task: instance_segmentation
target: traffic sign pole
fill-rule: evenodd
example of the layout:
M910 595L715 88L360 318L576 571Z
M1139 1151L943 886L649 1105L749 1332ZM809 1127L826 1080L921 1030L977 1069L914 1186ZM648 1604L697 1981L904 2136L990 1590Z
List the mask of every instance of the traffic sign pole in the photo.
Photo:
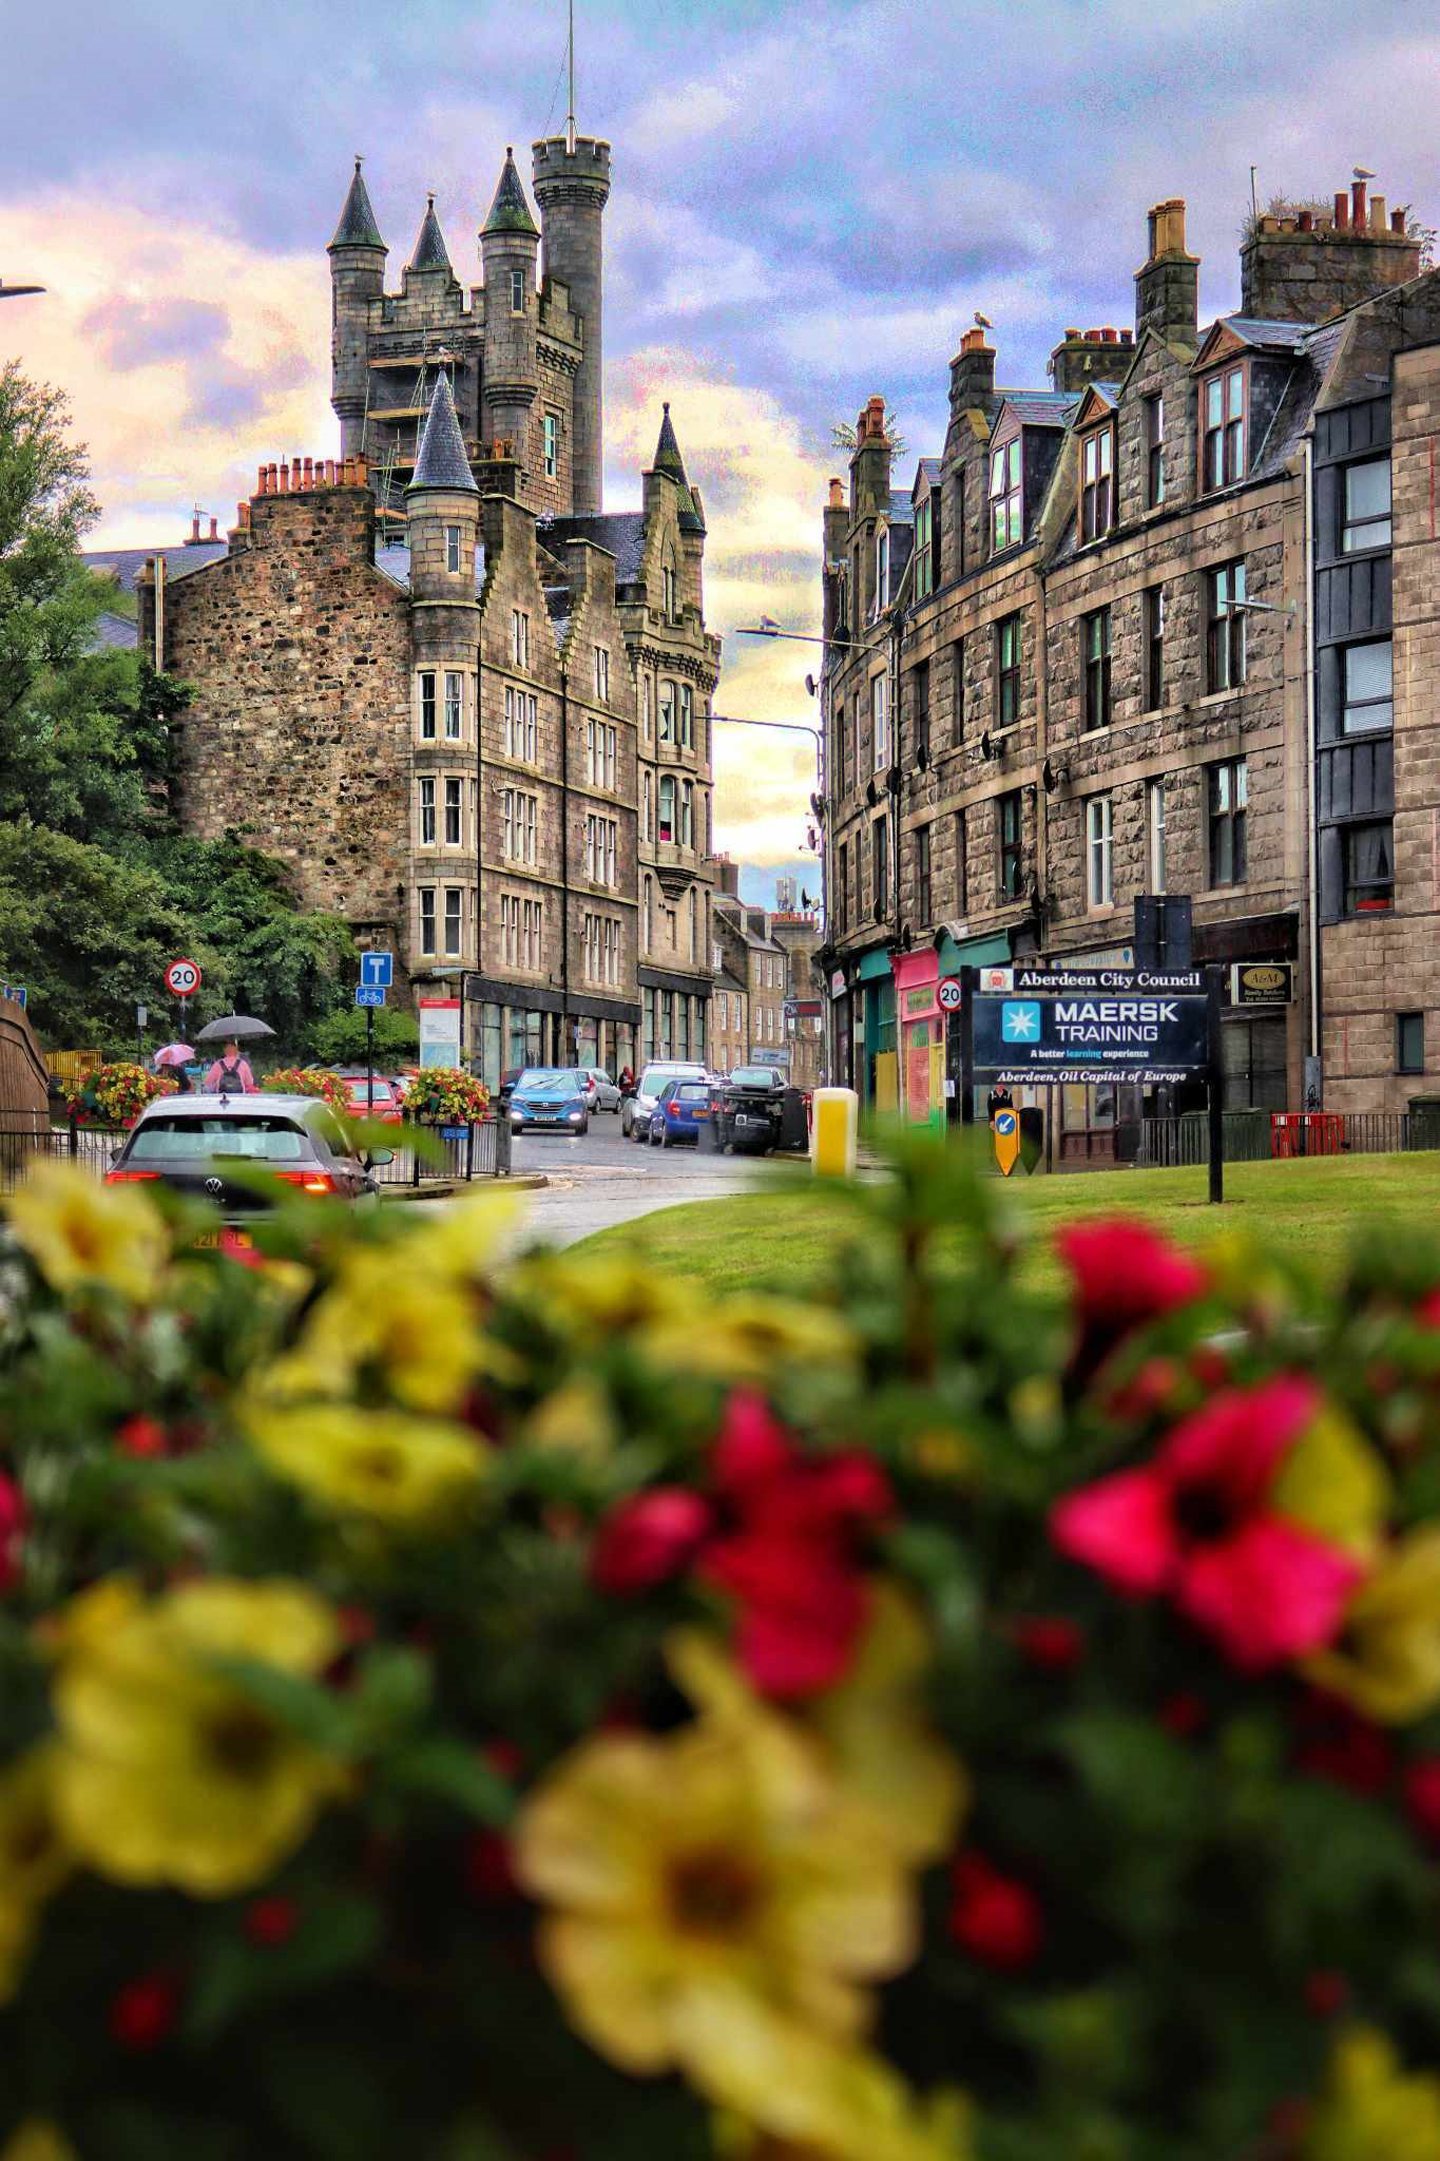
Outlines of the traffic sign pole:
M960 1078L961 1096L960 1122L966 1127L974 1124L974 1044L973 1039L974 1003L977 973L973 965L963 965L960 971L961 993L960 1024L961 1074Z
M366 1010L367 1109L367 1117L373 1121L374 1109L374 1017L375 1009L373 1005L367 1005Z

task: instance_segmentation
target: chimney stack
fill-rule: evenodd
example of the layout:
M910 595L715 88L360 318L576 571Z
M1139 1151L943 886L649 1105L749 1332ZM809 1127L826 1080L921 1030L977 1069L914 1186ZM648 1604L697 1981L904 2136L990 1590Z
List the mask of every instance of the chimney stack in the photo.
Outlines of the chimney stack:
M1193 346L1197 343L1199 259L1186 249L1186 204L1184 198L1170 198L1152 207L1148 215L1149 258L1135 276L1136 304L1135 335L1137 340L1150 330L1162 339L1177 339L1182 345Z
M1389 217L1384 196L1367 197L1367 181L1359 178L1333 194L1333 217L1293 209L1259 217L1241 250L1242 314L1259 319L1318 324L1380 292L1410 281L1420 273L1420 244L1406 234L1403 212Z
M984 329L976 325L963 334L958 354L952 360L950 368L950 410L952 419L967 410L986 407L993 399L996 353L987 343Z

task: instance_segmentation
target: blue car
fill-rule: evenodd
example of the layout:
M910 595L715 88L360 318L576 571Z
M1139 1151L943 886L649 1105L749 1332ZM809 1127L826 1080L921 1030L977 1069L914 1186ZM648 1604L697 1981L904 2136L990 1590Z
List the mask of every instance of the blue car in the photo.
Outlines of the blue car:
M527 1068L521 1072L510 1094L508 1112L512 1133L530 1130L555 1130L578 1136L588 1132L589 1112L583 1073L573 1068Z
M668 1083L658 1096L649 1118L649 1137L652 1146L666 1147L686 1143L697 1145L701 1127L710 1121L712 1114L712 1088L708 1080L678 1079Z

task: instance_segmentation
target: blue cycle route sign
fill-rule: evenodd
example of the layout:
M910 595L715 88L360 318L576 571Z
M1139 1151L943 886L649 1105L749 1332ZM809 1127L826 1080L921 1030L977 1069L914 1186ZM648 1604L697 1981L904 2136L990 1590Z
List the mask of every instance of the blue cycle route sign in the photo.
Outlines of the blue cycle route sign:
M357 1007L383 1008L386 1002L386 992L384 987L371 985L363 982L355 989L355 1003Z
M973 1008L973 1068L1005 1085L1048 1083L1175 1083L1207 1072L1208 1056L1206 981L1199 970L1157 974L1120 970L1075 973L1017 969L1006 993L976 995Z

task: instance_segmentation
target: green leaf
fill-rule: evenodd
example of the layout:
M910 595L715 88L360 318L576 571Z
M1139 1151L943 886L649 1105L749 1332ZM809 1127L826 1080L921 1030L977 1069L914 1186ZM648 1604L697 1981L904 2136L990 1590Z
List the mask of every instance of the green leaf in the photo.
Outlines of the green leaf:
M242 1658L218 1658L210 1662L214 1670L237 1687L249 1700L320 1751L348 1758L358 1751L358 1726L352 1704L320 1682L285 1671L258 1660Z
M459 1741L439 1736L420 1740L388 1756L383 1763L383 1782L391 1788L428 1795L448 1802L487 1826L500 1827L512 1820L516 1798L508 1782L486 1764L476 1752Z
M280 1945L252 1945L244 1935L241 1913L228 1911L199 1956L187 2007L187 2030L197 2039L211 2039L252 2008L316 1989L370 1959L380 1938L380 1913L373 1900L345 1893L297 1893L301 1917L294 1937Z
M1212 1800L1210 1780L1201 1757L1164 1732L1152 1719L1118 1711L1099 1710L1077 1714L1059 1723L1053 1741L1070 1760L1093 1799L1113 1819L1141 1839L1191 1842L1203 1832Z

